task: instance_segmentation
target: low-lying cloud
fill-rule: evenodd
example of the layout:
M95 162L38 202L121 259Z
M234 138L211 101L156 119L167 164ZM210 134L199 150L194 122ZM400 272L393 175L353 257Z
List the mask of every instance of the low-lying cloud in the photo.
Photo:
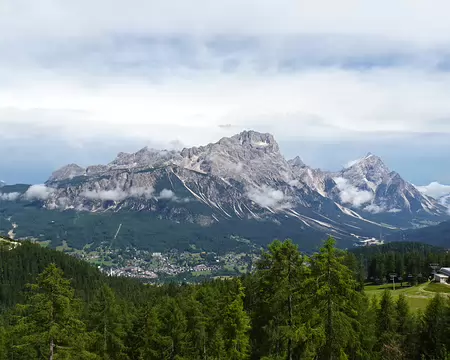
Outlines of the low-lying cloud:
M11 193L0 193L0 200L3 201L14 201L18 199L20 195L21 194L17 192L13 192Z
M262 207L268 208L279 209L287 208L291 207L289 199L281 190L277 190L265 185L260 188L253 188L248 191L247 195L250 200Z
M164 200L173 201L179 203L186 203L190 201L190 198L181 198L176 195L172 190L164 188L159 194L156 198L159 200Z
M437 182L432 182L428 185L424 186L416 186L417 189L423 194L427 195L436 199L438 199L448 194L450 194L450 185L444 185Z
M176 197L175 193L171 190L167 189L163 189L160 193L158 197L158 199L172 200L177 198Z
M25 199L30 200L42 200L44 201L50 198L50 197L55 191L54 189L41 184L37 185L33 185L26 191L24 195Z
M358 208L367 203L373 200L374 195L370 191L360 190L356 187L350 184L347 179L340 177L334 178L334 179L340 192L339 196L343 203L350 204L354 207Z
M83 197L91 200L110 201L122 201L128 198L139 198L143 197L149 199L153 197L154 189L151 187L138 187L134 188L131 188L127 190L123 190L118 188L110 190L90 190L82 192L81 195Z
M367 206L362 209L373 214L386 213L384 212L391 213L397 213L402 211L401 209L395 208L389 209L383 206L382 206L375 204L371 204Z

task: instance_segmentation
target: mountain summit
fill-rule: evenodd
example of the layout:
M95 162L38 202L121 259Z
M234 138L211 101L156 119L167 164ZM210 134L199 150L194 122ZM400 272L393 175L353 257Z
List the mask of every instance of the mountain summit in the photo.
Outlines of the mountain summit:
M338 173L330 173L309 167L298 156L288 162L281 154L277 143L271 134L252 131L244 131L231 137L222 138L218 142L198 147L186 148L180 151L169 151L144 148L135 153L119 153L116 159L107 165L95 165L85 169L75 164L68 165L54 172L47 183L51 187L56 187L58 191L53 192L53 206L60 208L58 199L63 198L65 206L86 207L93 209L105 205L91 201L109 199L81 196L92 191L101 192L121 192L120 200L125 201L131 198L135 199L140 190L134 190L138 185L140 189L156 189L162 177L176 177L194 198L218 209L228 217L232 213L241 216L255 216L258 211L250 210L251 204L274 211L281 208L286 212L286 198L291 209L299 205L310 207L310 197L324 201L331 200L365 217L376 214L406 213L412 222L416 216L442 216L446 210L436 201L420 193L414 186L402 179L400 175L389 169L379 157L371 153L351 163ZM254 201L265 197L266 193L279 194L279 201ZM61 188L61 181L65 184L69 182L70 192L67 187ZM260 191L262 196L253 196ZM244 205L245 210L236 210ZM140 207L147 207L142 203Z
M418 226L422 223L437 222L447 217L446 208L436 201L422 194L414 187L388 168L379 157L370 154L350 164L338 173L332 173L309 167L298 157L288 161L281 154L277 143L271 134L261 133L254 131L245 131L230 137L221 138L218 142L176 151L159 150L144 148L134 153L119 153L115 159L106 165L95 165L84 168L75 164L68 165L54 172L43 188L34 188L25 195L19 197L19 201L33 201L31 205L58 211L111 212L129 214L140 212L163 221L201 226L198 235L215 226L227 233L237 231L240 235L255 236L254 223L265 227L267 237L283 234L295 237L305 234L318 239L329 233L339 239L353 239L363 236L378 236L381 227L388 229Z

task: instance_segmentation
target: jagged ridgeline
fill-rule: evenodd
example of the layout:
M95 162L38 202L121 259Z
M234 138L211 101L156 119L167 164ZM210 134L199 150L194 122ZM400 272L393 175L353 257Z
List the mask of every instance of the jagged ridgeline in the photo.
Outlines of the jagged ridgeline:
M371 154L353 162L339 172L332 173L310 168L298 157L288 161L283 157L273 136L252 131L246 131L205 146L189 148L181 151L162 151L145 148L133 154L121 153L110 164L90 166L85 168L72 164L54 172L45 185L5 185L1 188L0 217L0 232L17 238L31 237L41 240L50 240L55 247L65 241L72 247L81 247L87 244L108 244L119 247L130 245L152 250L185 249L193 244L206 250L233 249L249 243L253 246L270 243L274 238L295 238L304 249L315 249L321 240L330 235L335 236L340 247L348 247L363 237L376 237L393 233L400 228L409 228L437 223L448 218L446 208L433 199L419 192L414 186L386 167L380 158ZM235 239L247 239L244 243Z

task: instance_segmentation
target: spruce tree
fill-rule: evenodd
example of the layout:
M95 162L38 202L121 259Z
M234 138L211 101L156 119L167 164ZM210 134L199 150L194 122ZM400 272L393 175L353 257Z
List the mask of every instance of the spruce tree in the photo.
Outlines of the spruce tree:
M296 245L290 239L283 242L276 240L268 246L268 252L263 252L261 258L257 265L257 276L260 295L256 301L254 315L254 327L253 340L260 356L267 355L275 355L285 359L292 360L294 355L294 348L296 344L302 337L301 333L304 329L301 322L307 321L301 308L305 305L304 298L304 282L307 276L308 272L305 262Z
M396 305L392 297L391 291L386 289L383 293L380 300L378 309L377 314L377 334L380 339L386 336L384 335L390 336L396 332L397 324L396 317L397 319Z
M357 343L359 340L355 333L354 329L358 327L358 304L361 299L362 294L357 291L358 285L354 278L353 272L344 264L346 259L344 251L336 249L334 239L330 237L324 244L319 253L315 254L311 259L311 267L312 275L308 282L308 290L311 291L312 299L312 304L316 310L321 316L321 320L324 331L324 340L319 350L319 355L321 359L339 359L346 356L344 355L346 347L359 347Z
M6 341L7 337L6 330L2 323L2 319L0 317L0 360L5 360L7 357L7 346Z
M405 296L402 293L398 298L396 303L397 321L397 333L401 336L406 337L409 333L411 326L411 318L409 306Z
M443 360L447 358L447 346L448 342L447 338L448 328L448 310L443 297L438 293L429 303L424 313L421 327L420 338L420 349L425 359Z
M249 329L250 331L250 320L243 307L244 288L243 288L240 280L237 280L237 293L234 300L226 308L224 312L223 323L224 321L223 329L223 333L225 345L226 358L230 360L244 360L249 358L250 352Z
M115 295L111 288L104 284L99 289L89 307L88 317L89 319L89 331L93 333L92 350L101 356L102 359L109 360L126 359L124 342L123 340L125 336L123 313L117 302Z
M377 340L378 339L375 349L383 354L384 357L389 358L395 357L402 351L399 338L396 332L397 330L397 309L390 290L385 289L382 295L377 310L376 329Z
M17 306L16 322L12 334L14 340L12 345L13 357L53 359L63 358L86 359L95 357L84 349L86 336L85 325L80 319L81 307L74 297L74 290L70 285L70 281L64 278L61 270L51 263L37 278L37 282L29 286L30 290L25 304Z

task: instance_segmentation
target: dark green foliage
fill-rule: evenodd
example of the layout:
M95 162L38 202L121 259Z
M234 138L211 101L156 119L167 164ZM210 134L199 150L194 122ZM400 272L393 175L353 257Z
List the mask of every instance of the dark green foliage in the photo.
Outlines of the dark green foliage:
M314 255L311 260L311 267L312 277L308 280L309 290L313 291L314 305L319 312L324 315L319 319L324 330L324 342L318 351L322 359L341 359L346 350L359 348L358 335L354 330L359 327L358 310L358 304L361 302L362 294L357 291L358 285L351 270L344 265L345 259L345 253L335 248L335 242L331 237L325 243L319 253Z
M112 289L104 283L98 290L89 306L88 319L88 329L93 338L91 348L92 350L97 352L103 359L109 359L113 360L120 359L126 359L125 348L123 340L125 336L125 315L124 310L117 302L116 297Z
M367 298L361 286L362 266L365 254L351 255L335 248L334 239L328 239L318 253L307 257L290 241L272 243L256 265L256 272L239 279L210 281L194 285L175 285L149 286L130 279L106 277L89 265L64 254L28 243L0 251L0 284L2 291L0 321L0 359L33 360L39 359L202 360L224 359L237 360L315 360L448 359L450 346L450 307L446 297L439 295L432 300L424 313L412 314L403 295L394 300L389 290L379 300ZM390 266L402 266L393 252L378 249L379 254L390 254L385 261ZM412 261L406 255L405 264Z
M399 282L401 286L409 283L411 285L426 281L431 274L430 263L439 263L442 267L450 265L450 253L440 248L426 244L410 242L395 242L377 246L363 247L352 250L351 252L358 260L353 260L353 266L355 273L359 272L364 279L375 283L382 283L390 281L390 274L397 274L396 282Z
M437 293L436 295L429 304L425 312L422 320L420 336L420 347L425 359L443 360L448 358L448 352L450 341L448 337L449 332L449 309L443 296Z
M18 305L14 313L12 329L10 335L12 339L11 353L14 358L75 358L79 356L88 359L90 354L85 351L85 343L87 339L87 335L84 323L81 319L81 305L74 297L74 291L70 285L70 281L65 279L62 271L51 263L37 278L37 282L31 285L24 305Z
M447 220L442 222L437 225L429 226L421 228L408 230L400 232L397 232L387 237L389 241L400 241L404 239L414 242L420 242L442 247L448 249L450 242L450 221Z

